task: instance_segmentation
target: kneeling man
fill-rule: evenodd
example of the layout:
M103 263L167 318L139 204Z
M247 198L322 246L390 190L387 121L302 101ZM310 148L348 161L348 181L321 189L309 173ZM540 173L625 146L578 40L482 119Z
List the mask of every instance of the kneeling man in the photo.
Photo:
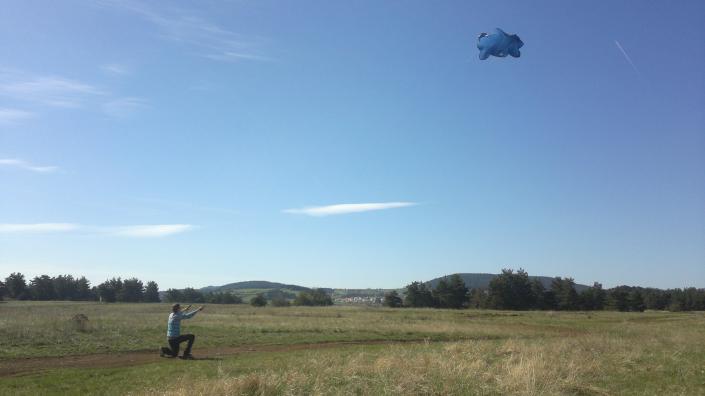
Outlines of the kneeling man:
M182 319L190 319L198 312L203 310L203 306L190 312L185 312L188 308L182 312L179 303L172 305L172 312L168 318L167 338L170 348L162 347L161 352L161 356L170 357L177 357L178 355L181 343L188 341L187 347L184 351L182 358L185 359L192 359L191 350L196 337L192 334L180 334L180 325Z

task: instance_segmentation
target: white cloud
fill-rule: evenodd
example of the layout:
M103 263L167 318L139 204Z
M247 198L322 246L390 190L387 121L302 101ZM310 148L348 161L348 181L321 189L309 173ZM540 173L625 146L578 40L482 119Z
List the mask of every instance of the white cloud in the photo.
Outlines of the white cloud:
M105 94L103 91L91 85L78 81L56 76L34 76L19 72L6 70L0 70L0 95L15 99L53 107L70 108L81 108L89 98Z
M125 97L123 98L119 98L103 104L102 108L104 113L110 116L118 118L127 118L146 107L146 101L140 98L132 97Z
M80 228L80 225L69 223L37 223L33 224L0 224L0 233L41 233L64 232L68 232L76 230Z
M167 224L165 225L140 225L121 227L116 227L112 233L119 236L136 237L141 238L162 237L192 230L194 226L186 224Z
M18 159L0 159L0 166L14 167L39 173L51 173L57 171L59 168L56 166L41 166L35 165L25 161Z
M100 227L88 226L71 223L41 223L31 224L8 223L4 224L0 224L0 234L50 233L80 231L86 234L108 235L125 237L146 238L163 237L193 230L196 226L185 224L140 225L105 227Z
M344 214L391 209L412 206L416 205L416 203L410 202L387 202L385 203L365 203L343 204L339 204L324 206L300 208L296 209L288 209L284 210L285 213L300 214L319 217L324 216Z
M109 74L118 75L129 75L131 72L129 68L123 65L119 64L111 63L113 64L106 64L100 67L105 72Z
M9 108L0 108L0 124L14 124L32 118L36 115L34 113L22 110Z
M267 61L272 59L263 56L258 53L263 40L260 38L244 37L203 18L192 11L180 9L160 7L157 11L156 7L151 7L144 3L127 0L99 0L98 4L112 8L130 12L139 16L158 28L161 36L169 40L189 46L197 49L201 56L211 59L230 62L246 60L255 61Z

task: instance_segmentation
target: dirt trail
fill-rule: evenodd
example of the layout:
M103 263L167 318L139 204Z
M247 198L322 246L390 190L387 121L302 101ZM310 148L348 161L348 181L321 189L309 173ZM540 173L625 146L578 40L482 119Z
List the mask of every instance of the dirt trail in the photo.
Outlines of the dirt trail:
M68 368L106 368L125 367L162 361L167 358L160 358L157 349L148 351L120 352L108 354L77 355L58 357L35 357L0 360L0 377L17 376L29 374L51 369ZM366 341L351 341L329 342L294 344L285 345L277 344L211 348L199 348L193 353L197 354L197 360L214 360L226 356L255 352L281 352L301 350L308 350L340 347L352 345L369 345L415 343L423 342L423 340L368 340Z

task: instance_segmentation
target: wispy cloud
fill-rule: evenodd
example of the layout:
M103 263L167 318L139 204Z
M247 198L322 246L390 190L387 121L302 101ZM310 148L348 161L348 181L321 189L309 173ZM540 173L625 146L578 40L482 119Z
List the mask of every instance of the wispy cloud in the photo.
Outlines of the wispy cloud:
M416 205L416 203L410 202L386 202L384 203L364 203L340 204L292 209L288 209L284 210L285 213L300 214L319 217L324 216L346 214L390 209L397 208L407 207Z
M35 172L40 173L51 173L60 169L56 166L41 166L35 165L23 160L17 159L0 159L0 166L13 167L21 169Z
M88 234L94 234L118 236L123 237L146 238L152 238L163 237L185 232L195 229L196 226L185 224L134 225L126 226L103 227L87 226L79 224L69 223L36 223L34 224L0 224L0 234L52 233L62 233L78 231Z
M35 117L34 113L22 110L9 108L0 108L0 124L15 124L22 121Z
M54 76L34 76L15 71L0 70L0 95L14 99L53 107L72 108L82 107L89 98L105 94L106 93L92 85L66 78Z
M639 70L634 63L631 58L622 46L616 39L615 41L614 41L618 49L620 50L624 57L638 75L642 75L641 74Z
M129 12L139 16L159 29L160 36L172 41L187 45L197 50L200 56L215 60L231 62L242 61L267 61L272 59L262 55L259 50L263 41L261 38L245 37L204 18L192 11L188 10L163 7L151 7L146 4L128 0L98 0L97 4Z
M123 97L125 98L120 98L104 103L102 107L104 113L110 116L118 118L127 118L146 107L147 102L143 99L134 97Z
M162 237L172 235L189 231L195 228L193 225L183 224L167 224L165 225L140 225L121 227L115 228L112 233L115 235L121 236L143 238L147 238Z
M0 233L10 234L11 233L46 233L67 232L76 230L80 228L79 225L71 223L36 223L34 224L0 224Z
M101 69L105 72L109 74L116 75L127 75L131 74L131 70L127 66L119 64L113 63L109 64L101 65Z
M120 97L104 89L94 85L79 81L62 77L37 75L12 69L0 69L0 97L5 97L17 101L29 103L39 107L44 106L69 109L86 108L94 111L99 110L112 117L121 118L127 118L147 107L147 101L142 98L126 96ZM0 123L8 124L34 117L35 113L22 110L6 108L0 108ZM123 73L127 70L117 65L110 65L111 71Z

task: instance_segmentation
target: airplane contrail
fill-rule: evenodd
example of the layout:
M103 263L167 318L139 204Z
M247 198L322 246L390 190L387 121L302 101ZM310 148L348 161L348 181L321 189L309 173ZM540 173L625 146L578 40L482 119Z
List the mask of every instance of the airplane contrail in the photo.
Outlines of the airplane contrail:
M625 58L629 63L638 75L642 75L638 69L635 65L631 58L617 40L614 40L615 43L619 50L621 51Z

